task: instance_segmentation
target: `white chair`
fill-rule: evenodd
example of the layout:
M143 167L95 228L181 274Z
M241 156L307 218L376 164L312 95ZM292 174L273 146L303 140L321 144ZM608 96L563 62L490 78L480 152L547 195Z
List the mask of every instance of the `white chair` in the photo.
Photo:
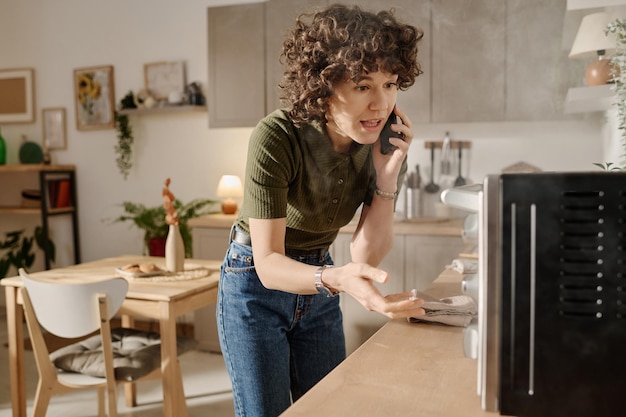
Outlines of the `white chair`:
M126 374L115 375L119 369L114 369L120 358L117 349L114 361L113 346L116 336L112 339L110 320L120 308L128 292L128 282L121 278L82 283L66 283L55 281L38 279L28 275L24 270L20 268L19 273L25 285L21 292L26 320L39 374L39 379L34 404L33 417L45 417L51 395L77 389L98 388L98 416L105 416L105 390L108 401L108 416L117 417L117 399L116 378L127 382L136 380L134 376L129 376L126 368ZM93 367L94 352L90 351L90 357L79 364L75 372L59 371L51 359L41 328L61 338L79 338L97 332L90 340L91 346L96 341L102 351L96 352L100 369L91 375L79 373L86 364ZM144 343L143 356L156 356L156 360L148 361L149 365L157 370L142 369L140 377L160 374L160 342L157 337L146 350ZM74 351L71 355L72 366L76 367L75 359L81 357ZM136 366L137 358L132 358L123 364ZM104 377L91 376L102 373ZM118 329L125 331L130 329Z

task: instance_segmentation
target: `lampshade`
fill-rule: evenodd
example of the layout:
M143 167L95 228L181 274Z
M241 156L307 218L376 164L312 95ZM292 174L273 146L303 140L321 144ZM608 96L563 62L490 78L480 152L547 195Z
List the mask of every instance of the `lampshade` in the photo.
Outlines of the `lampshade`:
M569 58L576 59L597 58L597 52L604 50L606 55L608 56L614 53L616 48L616 42L615 35L611 33L606 34L605 32L609 23L615 20L618 16L605 12L599 12L584 16L582 20L570 52Z
M222 202L222 212L225 214L235 214L238 208L237 203L234 199L235 198L243 197L243 188L242 183L239 177L235 175L225 175L220 178L216 193L218 197L226 198Z
M217 196L220 197L234 198L243 196L243 188L242 183L239 177L235 175L225 175L220 178L217 189Z

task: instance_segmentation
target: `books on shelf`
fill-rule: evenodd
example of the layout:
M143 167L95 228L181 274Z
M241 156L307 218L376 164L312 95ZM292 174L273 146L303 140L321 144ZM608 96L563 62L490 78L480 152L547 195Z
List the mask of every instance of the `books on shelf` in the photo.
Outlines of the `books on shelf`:
M49 208L61 208L70 207L71 203L70 179L54 179L48 181L48 188Z

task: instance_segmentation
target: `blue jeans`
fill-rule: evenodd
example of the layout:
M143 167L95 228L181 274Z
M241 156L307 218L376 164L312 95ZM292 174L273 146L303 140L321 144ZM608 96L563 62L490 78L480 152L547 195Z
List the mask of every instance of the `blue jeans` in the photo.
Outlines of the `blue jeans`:
M343 360L346 354L339 297L327 297L321 294L311 295L300 295L266 289L261 283L255 270L251 248L232 241L222 264L217 309L218 332L222 351L232 384L236 417L275 417L280 414ZM327 252L323 257L317 255L293 257L298 261L312 265L333 264Z

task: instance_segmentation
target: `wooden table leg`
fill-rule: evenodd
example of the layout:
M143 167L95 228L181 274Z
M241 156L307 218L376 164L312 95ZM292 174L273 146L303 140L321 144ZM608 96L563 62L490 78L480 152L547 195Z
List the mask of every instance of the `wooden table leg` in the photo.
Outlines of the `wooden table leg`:
M172 303L164 302L160 306L160 328L162 365L161 363L164 402L163 407L164 417L187 417L188 413L182 379L182 374L179 365L177 353L176 320L172 313L173 309Z
M9 363L11 398L13 417L26 417L26 395L24 369L24 337L22 324L23 322L23 311L21 306L17 302L19 288L8 286L5 289L7 317L8 343Z
M131 408L137 406L137 390L136 383L124 383L125 402L127 407ZM121 323L122 327L127 328L133 328L135 322L134 317L127 315L121 315Z

